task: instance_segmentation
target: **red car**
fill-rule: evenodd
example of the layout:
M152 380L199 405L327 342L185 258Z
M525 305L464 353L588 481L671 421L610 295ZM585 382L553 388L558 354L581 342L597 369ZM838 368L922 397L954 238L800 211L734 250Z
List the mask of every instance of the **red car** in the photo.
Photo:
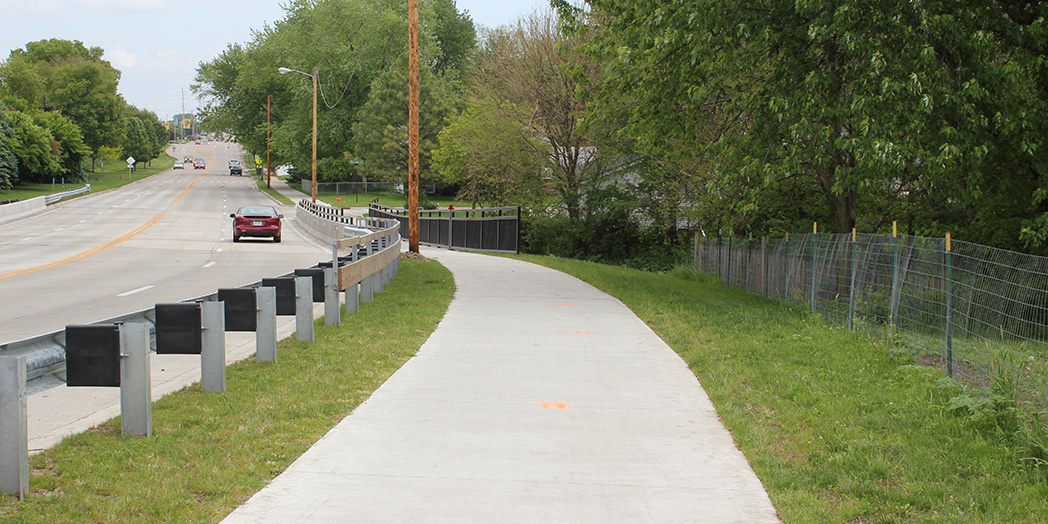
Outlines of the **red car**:
M194 169L205 169L206 165L203 159L199 158L195 159L193 163L194 165Z
M284 216L278 213L272 206L253 205L251 206L243 206L235 213L229 216L234 219L233 226L233 242L239 242L241 237L271 237L274 242L281 242L281 220Z

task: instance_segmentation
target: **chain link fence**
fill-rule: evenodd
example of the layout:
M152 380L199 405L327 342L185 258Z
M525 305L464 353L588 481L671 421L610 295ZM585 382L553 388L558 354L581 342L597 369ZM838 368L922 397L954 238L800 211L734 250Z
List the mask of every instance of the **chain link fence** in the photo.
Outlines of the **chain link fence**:
M920 363L939 367L958 380L975 387L997 386L1017 392L1020 401L1043 409L1048 407L1048 259L964 242L914 236L806 234L775 240L706 239L696 236L692 261L702 271L717 275L726 284L769 296L803 304L831 323L868 332L892 344L910 349Z

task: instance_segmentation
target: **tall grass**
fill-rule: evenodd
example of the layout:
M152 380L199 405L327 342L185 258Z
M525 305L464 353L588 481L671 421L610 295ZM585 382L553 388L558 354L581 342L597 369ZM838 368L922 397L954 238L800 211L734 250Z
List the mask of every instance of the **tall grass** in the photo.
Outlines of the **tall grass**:
M716 279L685 268L658 274L565 259L522 257L574 275L619 298L651 326L678 353L698 377L787 523L892 523L897 522L1048 523L1048 477L1043 460L1035 459L1037 431L1024 433L1005 384L990 398L974 395L936 369L916 365L908 353L894 352L882 342L844 329L830 327L809 311L725 287Z

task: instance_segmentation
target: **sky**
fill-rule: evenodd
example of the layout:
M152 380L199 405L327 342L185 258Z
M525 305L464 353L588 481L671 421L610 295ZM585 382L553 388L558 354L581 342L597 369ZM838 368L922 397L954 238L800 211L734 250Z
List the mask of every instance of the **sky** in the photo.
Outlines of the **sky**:
M198 63L210 61L233 42L247 43L252 37L252 32L283 18L282 1L228 0L205 1L195 0L0 0L0 60L6 60L12 50L24 47L27 43L50 38L82 41L86 47L102 47L105 51L104 58L122 73L118 91L132 105L155 112L162 120L182 112L183 104L187 113L201 105L190 90ZM548 0L456 0L459 11L468 11L475 24L491 27L507 24L536 9L549 6Z

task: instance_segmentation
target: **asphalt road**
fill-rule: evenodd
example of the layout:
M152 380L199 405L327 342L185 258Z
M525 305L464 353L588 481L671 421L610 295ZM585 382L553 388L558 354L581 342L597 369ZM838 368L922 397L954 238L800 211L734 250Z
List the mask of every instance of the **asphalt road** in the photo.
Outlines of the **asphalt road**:
M330 250L304 237L294 225L294 206L281 206L259 190L249 176L228 176L228 158L239 158L240 148L236 144L213 142L207 145L173 145L172 155L204 158L208 168L167 171L111 191L81 197L49 207L46 212L0 225L0 344L63 329L68 324L88 323L151 307L157 303L173 302L211 293L221 287L235 287L312 265L330 256ZM275 205L285 216L281 244L267 239L246 239L232 243L230 213L245 204Z

